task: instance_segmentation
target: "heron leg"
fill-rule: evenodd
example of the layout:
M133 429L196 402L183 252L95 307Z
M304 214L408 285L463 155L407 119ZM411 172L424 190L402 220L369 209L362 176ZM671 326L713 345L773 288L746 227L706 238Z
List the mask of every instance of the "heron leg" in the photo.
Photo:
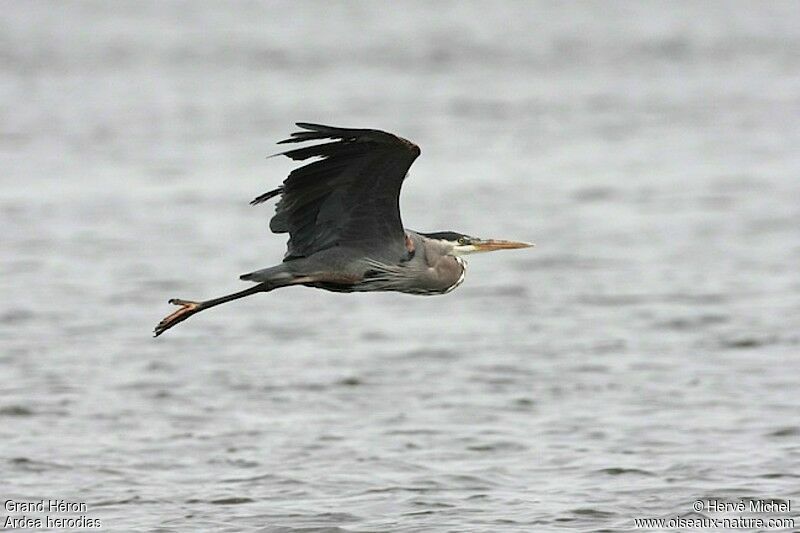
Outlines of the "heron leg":
M267 292L277 287L266 283L261 283L245 290L230 294L221 297L199 302L179 299L170 299L168 303L180 306L180 308L167 316L158 323L154 329L154 336L157 337L169 329L199 312L212 307L231 301L262 292Z

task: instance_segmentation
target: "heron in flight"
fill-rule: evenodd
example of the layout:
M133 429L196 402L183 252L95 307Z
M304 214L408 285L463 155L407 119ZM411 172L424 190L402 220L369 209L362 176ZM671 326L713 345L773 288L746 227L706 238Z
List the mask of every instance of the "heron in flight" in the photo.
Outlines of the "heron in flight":
M159 322L153 332L157 336L197 313L224 303L283 287L301 285L339 292L393 291L423 295L447 294L464 281L466 264L462 256L472 253L533 247L531 243L477 238L452 231L424 233L403 228L399 209L399 197L402 184L411 165L420 154L420 148L408 140L383 131L368 129L349 129L306 123L296 123L302 129L278 144L325 140L325 142L294 148L279 154L299 161L320 158L292 171L282 185L255 198L250 204L255 205L280 196L270 223L271 232L289 234L286 253L281 264L241 275L240 279L256 283L246 290L200 302L177 299L168 300L180 308Z

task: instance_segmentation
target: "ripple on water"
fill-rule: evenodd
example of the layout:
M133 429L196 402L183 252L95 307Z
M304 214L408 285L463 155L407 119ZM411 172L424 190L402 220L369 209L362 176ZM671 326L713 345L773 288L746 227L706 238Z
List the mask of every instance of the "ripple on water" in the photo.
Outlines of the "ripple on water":
M737 337L725 339L721 339L720 343L723 348L730 349L752 349L778 343L779 339L774 336L756 337L758 336L743 336L741 337Z
M616 513L592 508L578 508L570 510L570 512L582 518L588 518L607 519L616 516Z
M480 452L518 452L528 450L529 447L521 443L510 441L497 441L489 443L469 445L465 448L469 451Z
M404 352L398 355L399 358L442 360L449 360L458 358L460 354L456 351L451 349L441 349L422 348Z
M36 317L36 314L30 310L22 308L17 308L8 310L0 314L0 323L11 325L19 325L32 320Z
M359 378L354 376L343 378L337 381L336 384L341 386L350 387L355 387L360 386L366 384L363 380Z
M0 417L4 416L9 417L27 417L34 416L35 412L31 409L27 407L20 405L10 405L8 406L0 407Z
M727 315L713 314L707 314L694 317L679 317L656 323L656 327L660 329L679 331L689 331L693 332L700 328L706 328L727 323L730 319Z
M248 503L252 503L256 500L251 499L253 498L238 496L233 496L229 497L221 498L208 501L211 505L236 505ZM194 503L190 501L189 503Z
M17 469L29 472L46 472L56 470L69 470L73 468L68 465L31 459L26 457L15 457L9 459L7 462Z
M786 427L779 428L767 433L768 438L769 437L783 438L800 436L800 426L788 426Z
M643 476L653 476L657 475L653 472L645 470L635 468L613 467L605 468L595 471L598 473L614 476L634 475Z
M361 530L348 528L346 529L336 526L314 527L315 526L307 527L272 526L267 527L267 528L256 530L256 533L358 533L365 530Z
M759 477L766 479L772 479L793 478L800 478L800 474L790 473L786 472L782 473L776 472L769 473L763 474Z
M611 187L595 186L597 187L586 187L579 189L572 194L572 196L577 202L586 203L602 202L606 201L613 200L618 196L619 190Z

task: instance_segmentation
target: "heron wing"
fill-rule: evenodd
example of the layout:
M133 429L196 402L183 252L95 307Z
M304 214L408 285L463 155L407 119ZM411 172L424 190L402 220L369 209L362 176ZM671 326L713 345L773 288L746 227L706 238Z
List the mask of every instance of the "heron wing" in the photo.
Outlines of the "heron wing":
M334 246L376 247L380 246L403 253L404 248L404 231L399 210L399 196L402 183L412 163L420 155L420 150L415 144L387 132L368 129L349 129L304 123L296 124L305 131L294 132L291 137L278 143L299 143L324 139L331 141L297 148L278 154L302 161L316 157L321 158L293 170L281 186L254 199L251 204L255 205L280 195L270 227L274 233L290 233L285 260L303 257Z

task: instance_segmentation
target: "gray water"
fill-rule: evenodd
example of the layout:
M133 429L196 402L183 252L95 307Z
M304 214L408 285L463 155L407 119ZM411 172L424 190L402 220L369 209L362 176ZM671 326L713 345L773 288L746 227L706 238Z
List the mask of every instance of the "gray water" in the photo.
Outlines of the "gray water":
M3 2L0 18L0 288L0 500L86 502L86 514L111 531L635 531L634 517L739 516L691 509L694 501L792 500L792 512L760 515L800 519L800 12L797 2L590 3L296 2L267 3ZM423 148L402 193L404 222L419 231L452 229L473 235L535 241L538 248L472 258L464 286L444 297L334 294L302 288L277 291L211 310L152 340L151 331L172 297L207 298L242 288L237 275L280 261L285 239L267 232L272 206L249 207L248 200L281 182L292 162L266 158L297 121L383 128L412 139Z

